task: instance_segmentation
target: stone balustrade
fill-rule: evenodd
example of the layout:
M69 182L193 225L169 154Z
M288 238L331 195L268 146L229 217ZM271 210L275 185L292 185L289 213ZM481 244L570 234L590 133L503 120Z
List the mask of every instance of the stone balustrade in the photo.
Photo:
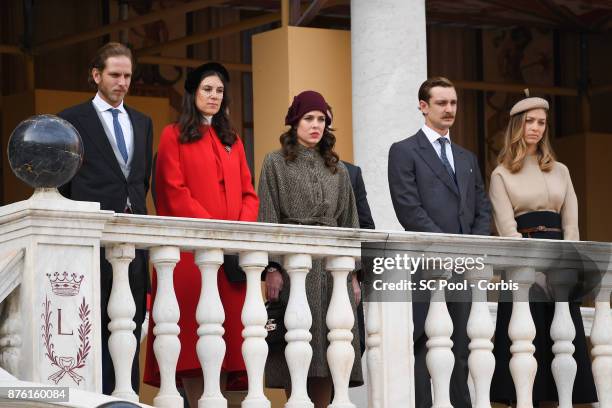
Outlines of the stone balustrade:
M160 407L184 407L174 381L179 352L178 325L179 311L173 287L173 272L181 251L193 251L203 282L196 314L198 341L197 350L206 384L200 403L201 408L227 407L219 385L221 363L225 352L223 337L224 312L216 285L216 274L225 254L237 254L247 277L247 293L242 314L244 340L242 350L249 378L249 388L243 407L271 407L263 392L263 373L268 350L265 340L266 311L261 293L260 273L270 257L281 257L293 284L285 318L287 347L285 353L290 371L293 392L285 407L313 407L306 391L306 378L312 353L309 330L312 320L303 283L314 259L324 259L335 284L326 322L330 330L327 356L336 392L331 408L353 408L348 391L349 368L356 357L350 344L354 322L345 282L361 255L361 242L385 242L434 256L453 257L476 256L485 258L485 269L470 268L464 273L467 282L492 281L502 270L521 287L515 292L509 334L512 341L510 368L517 387L520 408L531 406L531 395L537 363L533 357L535 329L527 301L527 290L534 282L538 270L558 260L559 242L490 237L361 230L307 226L264 224L116 214L84 207L73 211L57 205L49 209L36 204L0 208L0 252L7 261L0 264L0 276L11 276L6 282L16 282L4 286L3 317L29 310L35 318L19 320L18 324L0 324L0 365L22 380L54 384L40 372L45 361L37 307L45 298L40 256L50 256L49 247L52 243L59 257L82 256L83 274L93 281L89 287L93 333L99 333L95 276L99 271L99 247L106 247L106 257L113 266L114 279L108 311L111 318L109 347L116 371L116 387L113 395L122 399L138 401L130 383L130 363L137 347L133 332L134 301L129 294L128 267L136 249L149 249L150 260L158 275L158 292L152 311L154 322L154 348L161 374L161 386L153 404ZM369 407L413 406L411 309L408 302L366 302L367 359ZM610 313L612 273L609 269L611 244L577 241L572 247L605 272L597 297L591 334L594 375L602 408L612 406L612 320ZM471 340L469 366L474 386L474 407L490 407L489 392L494 364L492 339L494 328L486 297L495 290L472 290L472 307L466 330ZM443 299L445 291L434 291L426 323L429 339L427 361L434 388L434 407L449 407L450 370L454 357L451 351L453 326ZM566 391L573 383L575 372L571 341L576 334L565 302L557 302L552 330L555 358L553 371L560 390L560 407L572 406ZM92 372L81 372L83 383L69 386L99 393L99 345L94 335L90 336ZM45 260L56 268L74 267L74 259ZM90 251L85 255L68 248L84 244ZM578 264L581 259L569 257L566 265ZM15 360L14 345L21 347L21 355Z

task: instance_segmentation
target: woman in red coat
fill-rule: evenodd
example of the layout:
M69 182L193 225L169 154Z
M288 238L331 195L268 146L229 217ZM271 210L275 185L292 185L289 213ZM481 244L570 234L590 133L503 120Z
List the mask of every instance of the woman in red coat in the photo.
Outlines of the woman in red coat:
M157 215L242 221L256 221L258 213L258 199L253 188L242 142L230 125L228 114L228 72L221 64L207 63L188 74L183 101L183 109L177 123L166 126L162 133L158 152L155 178L156 192ZM203 375L196 350L198 324L195 317L200 293L201 275L192 253L184 252L174 271L174 286L180 310L179 320L181 349L176 372L177 384L184 387L191 406L197 406L197 400L202 393ZM230 282L221 266L218 275L218 286L225 313L224 332L226 351L222 369L229 379L243 377L245 367L241 352L242 336L241 312L246 292L246 282ZM147 342L147 355L144 379L146 383L159 386L159 370L153 351L152 321ZM155 275L153 281L153 295L156 289Z

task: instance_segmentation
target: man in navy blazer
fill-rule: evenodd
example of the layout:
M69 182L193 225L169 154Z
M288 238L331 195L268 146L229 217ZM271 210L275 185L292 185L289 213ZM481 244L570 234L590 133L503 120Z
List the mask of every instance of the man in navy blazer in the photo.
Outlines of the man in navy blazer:
M457 95L453 84L447 78L437 77L426 80L419 89L419 107L425 119L425 125L413 136L393 144L390 149L388 164L388 180L393 204L398 220L406 231L486 235L490 235L491 207L486 194L476 155L451 142L449 129L453 125L457 109ZM466 329L470 306L467 302L448 302L448 306L454 327L452 339L455 364L451 379L450 397L454 407L471 407L469 391L467 386L468 368L467 364L469 340ZM429 372L426 367L427 337L423 331L429 304L414 302L413 306L415 365L415 387L416 407L432 407Z
M351 184L355 198L359 219L360 228L365 229L375 229L375 225L367 199L367 194L360 167L344 161L342 161L348 171Z
M152 160L153 126L149 117L123 104L123 100L128 91L131 79L133 62L131 51L120 43L108 43L99 49L90 67L90 83L97 87L97 94L93 99L62 111L58 115L71 123L78 131L83 141L84 151L83 165L71 181L58 189L64 196L74 200L100 202L101 209L122 213L147 214L146 197L149 187ZM138 393L139 381L138 355L140 340L140 333L146 310L146 297L149 280L148 273L148 263L146 251L136 249L136 255L129 267L129 282L136 306L134 321L136 325L135 334L137 347L132 368L132 386ZM100 257L101 318L103 392L110 395L115 387L114 370L108 347L109 332L108 325L110 321L107 310L112 284L112 268L102 248Z
M344 161L342 161L348 171L350 180L356 203L360 227L362 229L375 229L375 225L367 199L367 194L360 167ZM366 347L366 337L364 319L363 301L362 303L361 300L357 306L357 317L358 329L360 337L360 347L362 356ZM360 276L360 281L362 280Z

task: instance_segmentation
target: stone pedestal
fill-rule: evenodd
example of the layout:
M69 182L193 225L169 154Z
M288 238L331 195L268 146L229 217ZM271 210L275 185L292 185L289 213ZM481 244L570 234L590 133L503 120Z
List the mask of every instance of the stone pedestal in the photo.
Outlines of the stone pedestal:
M0 255L21 250L25 251L23 267L13 273L22 274L16 304L21 324L6 328L4 332L20 338L22 345L13 375L23 380L81 389L101 393L100 300L99 266L100 262L100 239L104 223L112 216L112 212L100 211L98 203L77 202L65 199L54 189L39 189L30 199L9 205L0 208Z

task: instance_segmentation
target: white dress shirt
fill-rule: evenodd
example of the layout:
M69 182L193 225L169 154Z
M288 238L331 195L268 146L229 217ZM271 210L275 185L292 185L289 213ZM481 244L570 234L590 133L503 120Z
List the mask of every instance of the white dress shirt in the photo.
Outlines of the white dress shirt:
M455 169L454 164L453 152L452 154L450 135L450 131L447 132L446 135L442 136L438 133L424 124L421 130L423 131L439 157L441 158L441 146L438 140L441 136L447 139L448 143L445 144L445 150L447 158L454 172Z
M98 92L92 101L94 106L98 111L103 119L107 128L115 138L115 142L117 141L114 129L113 120L113 116L109 109L117 109L121 112L118 115L118 120L123 132L126 147L129 159L133 154L133 139L132 128L129 116L124 106L122 101L120 105L115 108L102 99Z

